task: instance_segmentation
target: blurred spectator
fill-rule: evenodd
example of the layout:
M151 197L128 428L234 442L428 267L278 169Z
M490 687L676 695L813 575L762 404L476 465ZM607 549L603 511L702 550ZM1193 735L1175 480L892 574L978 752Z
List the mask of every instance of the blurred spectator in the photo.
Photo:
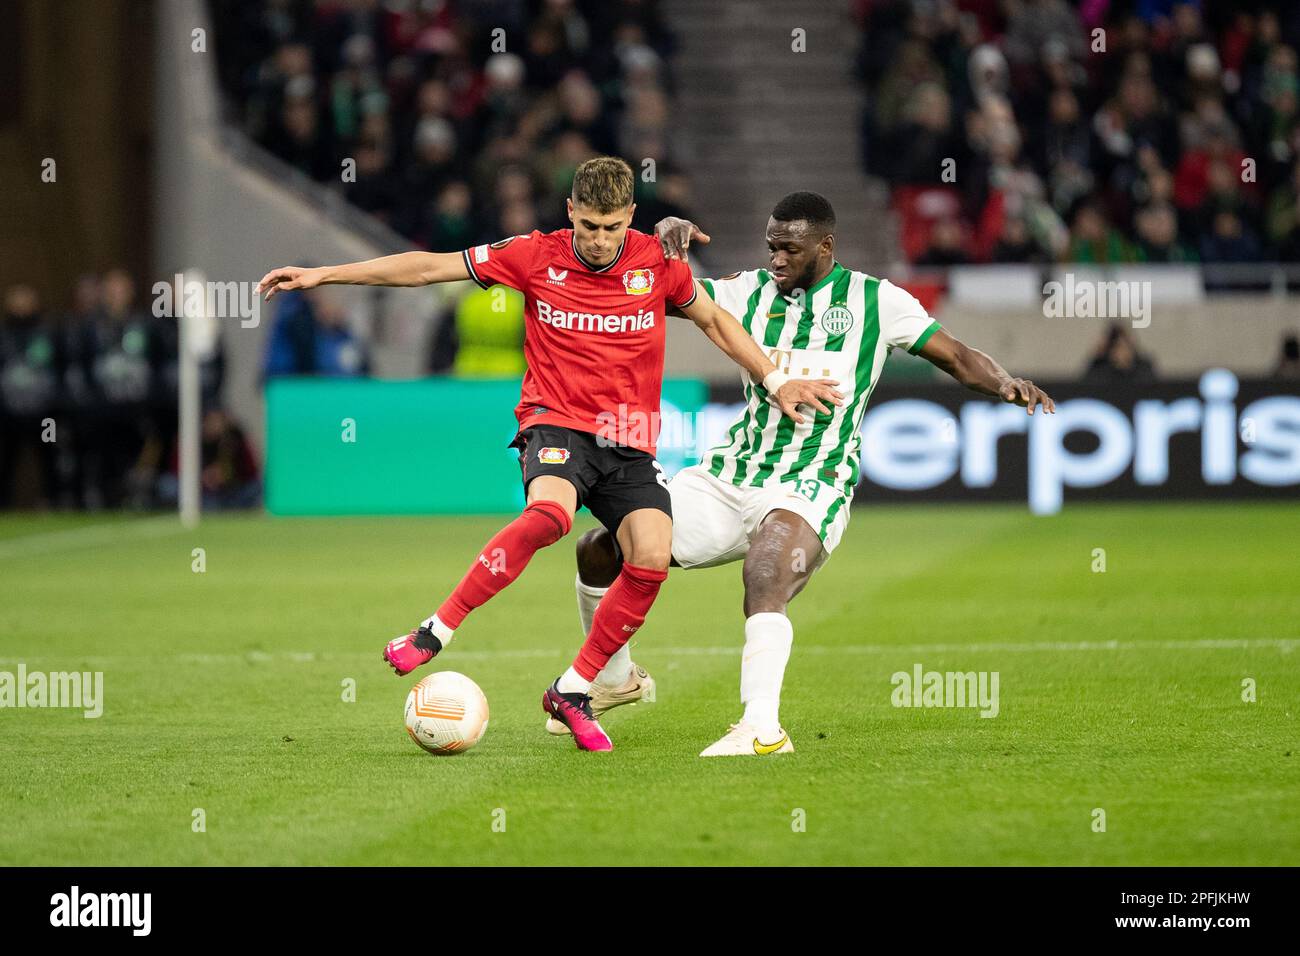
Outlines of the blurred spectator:
M1093 144L1091 134L1082 118L1078 98L1071 88L1057 88L1049 95L1047 121L1041 137L1041 143L1037 157L1038 168L1050 171L1050 193L1053 204L1060 212L1068 209L1080 198L1089 194L1093 188L1095 181L1091 168Z
M251 445L240 427L224 409L218 406L209 406L204 410L201 429L200 460L201 465L200 480L202 507L205 511L252 508L259 504L262 490L259 472ZM159 503L175 506L179 496L178 456L172 455L170 469L159 479Z
M1071 233L1069 260L1076 263L1107 264L1134 261L1131 249L1120 232L1111 226L1100 206L1089 202L1081 205L1075 213Z
M1295 380L1300 378L1300 337L1295 334L1289 334L1283 339L1282 352L1279 361L1273 372L1274 378Z
M421 120L415 129L413 139L413 160L407 170L402 200L414 209L420 209L432 202L443 187L451 178L461 175L457 150L457 134L452 124L446 118L431 116Z
M445 184L439 193L432 210L432 218L419 238L428 250L436 252L447 252L460 251L473 245L475 240L472 196L468 185L462 180L456 179Z
M1051 41L1063 42L1070 56L1079 58L1085 50L1076 12L1063 0L1023 0L1009 7L1013 11L1009 16L1005 41L1008 59L1015 65L1029 67L1035 63L1044 47Z
M904 116L895 138L896 142L890 152L893 156L892 178L898 183L926 184L934 182L938 178L944 160L958 155L959 143L953 127L950 98L944 87L939 83L925 82L913 91L904 108Z
M1036 244L1031 241L1024 220L1019 217L1009 217L1004 220L1002 231L994 248L992 262L1000 263L1041 262L1043 258Z
M1245 224L1237 213L1229 210L1221 210L1214 215L1210 233L1202 238L1200 248L1201 258L1209 262L1239 263L1260 261L1260 245L1252 230Z
M1157 203L1139 210L1136 217L1138 239L1137 256L1138 261L1157 263L1183 263L1196 261L1196 256L1179 241L1177 217L1174 208L1166 203Z
M672 164L658 164L656 179L644 182L639 176L636 182L637 191L635 199L636 205L633 227L652 234L657 222L666 217L690 218L689 210L692 206L691 182L683 172Z
M522 294L512 289L500 287L492 289L471 289L457 301L448 314L442 316L435 328L428 365L431 374L450 374L460 377L507 378L521 376L525 369L523 353L524 329L524 303Z
M945 218L936 223L932 231L927 249L916 262L920 266L948 266L968 264L969 259L965 250L965 238L960 222L952 218Z
M1267 215L1268 239L1279 251L1280 258L1284 261L1300 261L1300 158L1292 168L1291 175L1287 181L1275 189L1269 200Z
M347 327L346 314L333 297L320 289L306 292L284 292L270 336L265 367L265 376L300 375L357 376L369 373L369 359L365 343Z
M16 475L29 462L36 481L36 504L42 507L57 503L59 488L56 460L58 428L62 427L65 442L71 437L67 422L55 413L61 410L61 381L66 357L56 327L42 309L36 290L28 285L13 285L5 291L0 326L0 509L12 506Z
M345 194L354 205L392 225L396 225L396 214L404 205L401 193L389 167L388 157L382 147L373 143L365 143L356 152L356 181L346 187Z
M1138 351L1130 331L1121 323L1111 323L1098 349L1085 372L1085 379L1101 382L1147 383L1154 380L1155 372L1152 362Z
M71 393L76 399L76 429L85 446L85 501L89 508L147 507L161 455L154 404L163 360L157 320L136 306L134 281L124 269L113 269L104 276L101 287L101 304L73 334Z

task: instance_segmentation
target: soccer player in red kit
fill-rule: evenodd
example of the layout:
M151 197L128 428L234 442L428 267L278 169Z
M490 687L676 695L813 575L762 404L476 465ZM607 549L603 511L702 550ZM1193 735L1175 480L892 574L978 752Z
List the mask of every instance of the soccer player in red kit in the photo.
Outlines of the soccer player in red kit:
M666 259L657 238L629 229L634 210L632 170L622 159L603 157L584 162L576 171L567 210L573 229L517 236L449 255L413 252L335 267L273 269L258 284L267 295L331 283L406 286L470 279L486 288L499 282L525 294L525 375L516 414L519 430L511 446L518 449L527 502L524 512L489 540L449 597L417 629L388 643L383 657L402 676L441 653L467 615L518 578L535 552L568 534L577 508L585 505L616 539L625 563L598 608L588 637L571 667L544 692L543 709L570 728L580 750L610 750L613 745L590 710L590 682L640 627L667 573L671 552L671 506L664 473L654 457L663 367L667 308L678 308L755 380L785 415L802 422L797 406L803 402L823 413L843 399L830 382L788 380L768 359L735 318L702 294L686 262Z

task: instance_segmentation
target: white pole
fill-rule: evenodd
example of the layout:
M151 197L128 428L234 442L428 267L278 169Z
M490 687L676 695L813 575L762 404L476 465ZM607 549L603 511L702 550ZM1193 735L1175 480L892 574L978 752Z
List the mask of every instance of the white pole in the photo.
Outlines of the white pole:
M201 409L199 351L199 327L206 317L199 315L189 315L184 307L185 296L182 290L175 290L179 327L179 451L178 459L179 509L182 526L192 529L199 524L201 509L200 475L201 469L200 438L201 432ZM203 283L202 275L190 270L185 277L185 282L196 281Z

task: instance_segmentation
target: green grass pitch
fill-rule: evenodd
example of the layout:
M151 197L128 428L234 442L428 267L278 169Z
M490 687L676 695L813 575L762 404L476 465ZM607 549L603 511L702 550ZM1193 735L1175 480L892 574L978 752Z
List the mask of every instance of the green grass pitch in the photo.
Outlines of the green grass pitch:
M293 519L212 517L188 533L168 518L0 517L0 670L102 670L106 704L98 720L71 709L0 709L0 865L268 864L797 864L1297 865L1300 861L1300 509L1294 504L1073 506L1055 518L1034 518L1019 507L859 507L838 553L790 608L796 637L783 696L783 718L798 752L775 758L701 760L696 755L739 716L740 567L672 573L633 653L659 680L659 702L615 711L606 720L616 751L589 755L543 733L539 696L577 649L572 537L539 555L518 583L471 617L436 666L469 674L489 697L492 724L477 749L449 759L425 755L404 734L400 712L415 675L397 680L379 659L382 643L433 610L501 519ZM890 676L920 663L926 670L999 672L1000 714L987 720L971 709L894 708ZM206 572L193 572L193 548L204 548ZM1243 679L1254 679L1256 701L1243 701ZM1106 572L1093 572L1096 548L1105 549ZM356 702L343 701L345 679L355 680Z

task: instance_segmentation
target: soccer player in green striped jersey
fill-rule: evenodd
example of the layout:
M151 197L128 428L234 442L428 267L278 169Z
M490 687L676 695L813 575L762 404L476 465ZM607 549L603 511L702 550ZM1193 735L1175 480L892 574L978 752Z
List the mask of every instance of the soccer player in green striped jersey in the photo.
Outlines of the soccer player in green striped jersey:
M765 755L794 751L778 715L780 690L794 635L785 608L837 546L849 521L851 500L859 477L860 429L865 408L891 350L901 348L923 357L971 389L1027 408L1054 412L1053 400L1030 381L1010 376L994 359L948 335L911 294L887 281L844 268L834 257L835 216L828 200L814 192L796 192L775 206L766 230L770 267L700 282L710 296L737 317L784 376L832 381L847 398L842 405L795 422L774 410L766 387L744 378L745 407L720 444L669 482L674 520L673 565L690 569L743 560L745 636L741 668L742 718L700 756ZM621 561L610 534L600 529L584 534L578 545L578 601L585 634L606 586L617 576ZM654 680L630 659L626 645L592 684L592 712L653 697ZM684 258L691 239L707 243L708 237L687 221L677 219L660 222L658 232L667 256ZM547 728L563 734L563 724Z

